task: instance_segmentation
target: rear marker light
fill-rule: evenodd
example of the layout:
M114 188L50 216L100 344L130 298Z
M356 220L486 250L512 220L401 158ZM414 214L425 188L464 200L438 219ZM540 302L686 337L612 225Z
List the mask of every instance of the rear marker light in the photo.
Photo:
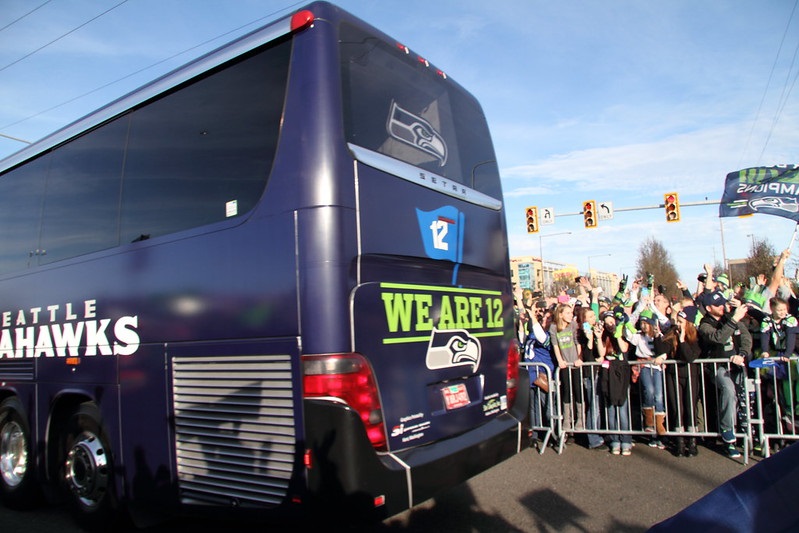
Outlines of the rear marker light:
M381 495L374 498L374 507L376 508L385 505L385 495Z
M514 404L517 392L519 379L519 366L521 358L520 349L518 344L515 340L511 342L508 351L508 358L506 379L507 393L507 407L509 411Z
M291 18L291 22L290 26L292 31L298 31L309 27L313 24L314 20L314 16L312 12L308 10L303 10L294 14Z
M396 43L397 48L401 51L405 53L406 55L410 53L410 51L408 47L400 43Z
M384 450L387 444L385 428L376 383L369 364L362 355L355 353L348 354L303 356L303 382L305 398L324 397L339 398L357 412L363 422L369 439L374 448Z

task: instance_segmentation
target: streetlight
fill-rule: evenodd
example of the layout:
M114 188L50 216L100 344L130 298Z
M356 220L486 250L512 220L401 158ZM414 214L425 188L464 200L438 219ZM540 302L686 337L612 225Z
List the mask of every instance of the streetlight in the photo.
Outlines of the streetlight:
M572 234L571 230L566 232L560 232L543 235L539 233L539 254L541 262L542 284L541 290L546 291L546 280L543 255L543 249L542 242L543 238L556 236L563 235L568 235Z
M750 237L752 241L752 252L754 252L755 248L755 235L753 234L747 234L747 237Z
M600 254L596 255L588 256L588 273L590 277L591 271L591 258L611 256L613 254L609 253L605 253L607 254Z

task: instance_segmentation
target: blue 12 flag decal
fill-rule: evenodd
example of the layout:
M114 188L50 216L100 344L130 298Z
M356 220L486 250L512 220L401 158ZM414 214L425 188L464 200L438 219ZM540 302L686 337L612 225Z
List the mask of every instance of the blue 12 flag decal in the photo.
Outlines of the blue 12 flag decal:
M446 260L458 263L462 262L463 256L463 246L465 215L452 206L445 206L433 211L424 211L416 209L418 220L426 255L433 259Z

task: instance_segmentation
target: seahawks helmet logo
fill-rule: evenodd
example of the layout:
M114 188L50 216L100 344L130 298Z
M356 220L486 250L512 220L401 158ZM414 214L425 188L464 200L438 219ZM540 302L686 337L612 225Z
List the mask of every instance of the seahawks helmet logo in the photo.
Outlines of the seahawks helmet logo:
M447 147L443 138L428 121L407 111L399 106L396 102L392 100L387 126L388 133L393 138L401 142L414 147L432 156L439 161L439 166L443 167L447 160Z
M429 343L426 359L426 365L430 370L462 366L471 366L474 373L479 366L481 357L481 345L477 339L469 335L466 330L452 330L444 331L434 330Z

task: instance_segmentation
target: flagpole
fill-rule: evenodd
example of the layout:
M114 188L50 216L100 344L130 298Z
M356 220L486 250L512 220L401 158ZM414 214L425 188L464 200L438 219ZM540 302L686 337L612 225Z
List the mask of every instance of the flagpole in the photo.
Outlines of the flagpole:
M725 242L724 235L723 222L721 216L719 219L720 227L721 241L723 262L722 271L728 274L730 283L732 283L732 277L728 267L729 267L727 259Z
M796 226L795 226L793 234L790 243L787 250L791 250L793 246L797 236L797 231L799 231L799 223L798 221Z

